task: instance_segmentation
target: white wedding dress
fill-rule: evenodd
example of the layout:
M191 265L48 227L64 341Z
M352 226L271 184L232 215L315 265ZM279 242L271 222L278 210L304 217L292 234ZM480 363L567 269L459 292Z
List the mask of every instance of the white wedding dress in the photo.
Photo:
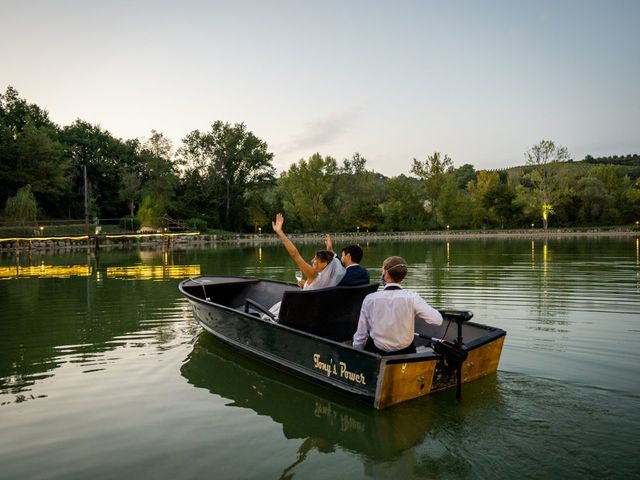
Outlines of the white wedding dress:
M328 264L317 276L312 284L305 283L302 290L311 290L336 286L342 279L347 271L336 254ZM269 309L269 310L277 319L278 317L281 304L280 300ZM262 318L266 320L271 318L265 314Z

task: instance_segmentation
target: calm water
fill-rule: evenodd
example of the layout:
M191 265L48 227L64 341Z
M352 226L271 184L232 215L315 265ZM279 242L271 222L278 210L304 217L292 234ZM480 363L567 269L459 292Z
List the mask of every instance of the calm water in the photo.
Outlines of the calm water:
M380 412L247 359L200 331L177 289L178 280L201 273L236 274L293 280L295 267L279 246L222 247L184 252L103 251L98 258L82 253L0 259L0 479L22 479L353 478L639 478L640 424L640 245L637 237L534 240L471 240L366 244L364 264L377 279L383 258L391 254L403 254L411 265L406 283L437 307L465 307L474 311L476 321L506 329L507 337L498 374L464 386L462 403L457 404L452 391L442 392ZM311 257L314 245L305 245L302 253Z

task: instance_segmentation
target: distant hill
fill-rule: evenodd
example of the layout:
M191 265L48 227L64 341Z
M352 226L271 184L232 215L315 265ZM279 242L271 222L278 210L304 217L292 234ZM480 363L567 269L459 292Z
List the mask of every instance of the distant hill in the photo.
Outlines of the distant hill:
M629 176L633 182L640 177L640 154L631 154L629 155L619 156L617 155L605 157L594 157L587 155L583 160L558 163L555 168L561 168L560 165L570 166L569 168L576 168L582 175L586 175L593 168L598 165L616 165L622 173ZM495 169L499 172L505 172L511 175L515 175L520 176L532 168L526 164L502 169Z
M610 164L626 166L640 166L640 154L628 154L630 155L620 156L617 155L605 157L597 157L595 158L590 155L587 155L582 162L594 164Z

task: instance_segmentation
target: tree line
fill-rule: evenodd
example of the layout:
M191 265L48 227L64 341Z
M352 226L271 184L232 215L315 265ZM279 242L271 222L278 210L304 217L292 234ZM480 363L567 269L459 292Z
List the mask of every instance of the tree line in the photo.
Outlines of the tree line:
M84 219L86 199L89 218L136 219L139 224L153 226L163 215L187 220L200 229L212 228L238 232L267 229L276 211L284 211L290 231L308 232L331 231L395 231L441 229L517 228L552 225L560 227L631 224L640 216L640 168L637 155L573 161L567 149L546 139L525 150L523 166L499 170L477 170L469 163L456 168L451 157L436 151L421 160L413 159L411 174L388 177L367 168L366 159L358 153L341 161L316 153L295 163L278 176L267 144L241 123L231 124L216 120L207 131L195 130L184 136L177 150L165 135L152 129L148 138L120 140L101 127L79 119L63 128L51 121L46 110L21 98L12 86L0 95L0 203L5 221L32 223L39 219Z

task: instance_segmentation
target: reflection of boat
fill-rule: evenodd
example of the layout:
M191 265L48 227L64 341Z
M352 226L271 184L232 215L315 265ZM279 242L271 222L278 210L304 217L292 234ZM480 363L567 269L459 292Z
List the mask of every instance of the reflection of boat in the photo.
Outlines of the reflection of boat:
M417 354L382 356L351 348L350 340L356 327L363 296L377 289L376 284L360 287L341 287L304 291L294 285L276 281L241 277L206 276L182 281L178 287L190 302L196 320L208 331L220 339L244 352L313 381L359 397L380 409L456 385L456 381L465 382L496 372L505 335L503 330L466 321L473 315L469 312L442 311L446 321L439 328L420 321L416 322L416 330L422 338L416 338ZM267 307L281 301L278 323L264 317ZM456 322L460 325L464 343L458 348ZM437 338L446 342L431 341Z
M299 453L304 454L308 449L315 448L321 451L329 451L337 446L361 453L372 460L388 460L421 442L431 421L430 411L421 408L419 403L408 404L400 408L381 411L374 411L325 389L316 388L250 359L222 344L209 336L200 334L197 339L191 352L181 368L181 373L191 384L232 401L231 406L253 409L257 414L268 416L281 425L286 439L304 439Z

